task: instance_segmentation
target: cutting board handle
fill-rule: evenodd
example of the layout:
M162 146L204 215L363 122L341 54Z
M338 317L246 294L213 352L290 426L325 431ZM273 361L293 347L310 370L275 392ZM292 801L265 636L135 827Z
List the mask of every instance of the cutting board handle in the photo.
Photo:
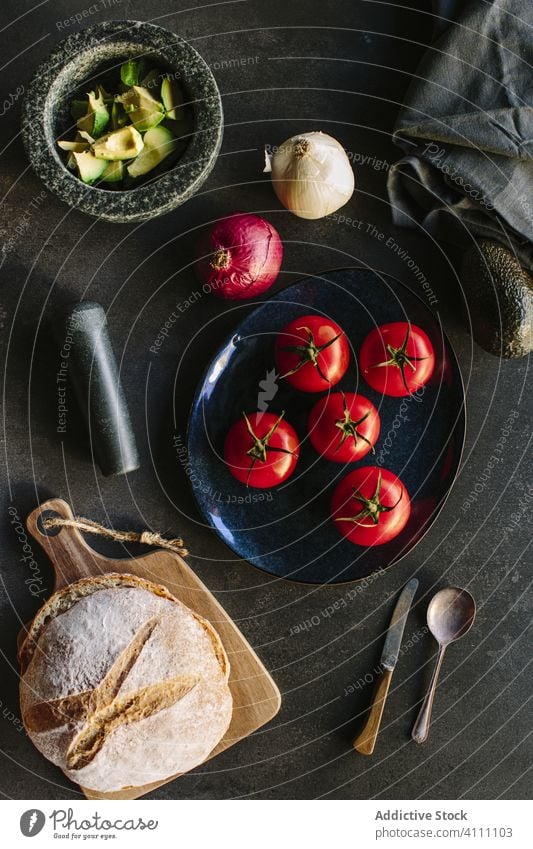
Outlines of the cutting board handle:
M96 574L111 571L109 559L99 554L88 545L78 530L73 527L62 527L45 530L42 524L42 519L48 516L57 516L67 519L73 519L74 515L69 505L61 499L51 499L38 507L29 515L26 522L29 533L41 546L51 561L55 572L55 582L54 591L82 578L93 576Z

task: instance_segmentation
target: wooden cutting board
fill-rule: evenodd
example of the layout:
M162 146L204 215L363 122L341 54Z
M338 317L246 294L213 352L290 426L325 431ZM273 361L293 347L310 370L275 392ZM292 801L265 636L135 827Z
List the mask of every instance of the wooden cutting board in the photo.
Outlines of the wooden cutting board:
M243 635L215 598L182 558L170 551L158 550L141 557L121 559L110 559L96 552L89 546L76 528L65 527L44 532L40 520L43 515L58 515L64 518L74 518L70 506L61 499L52 499L42 504L27 517L27 530L46 552L55 570L55 591L79 579L111 572L131 574L164 585L178 599L209 621L219 633L230 660L231 672L229 683L234 703L232 720L226 735L211 753L209 759L248 736L274 717L281 706L281 695L275 683ZM87 798L102 799L135 799L179 777L175 775L165 780L112 793L99 794L85 788L81 788ZM18 640L24 637L24 630Z

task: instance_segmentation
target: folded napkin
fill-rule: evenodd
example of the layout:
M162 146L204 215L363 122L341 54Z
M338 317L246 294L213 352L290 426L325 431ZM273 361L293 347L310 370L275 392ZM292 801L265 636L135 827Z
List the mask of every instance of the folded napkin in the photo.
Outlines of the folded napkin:
M530 63L533 58L533 0L471 0L466 5L449 0L436 0L436 37L417 70L396 123L394 139L406 154L389 171L388 188L394 223L410 227L422 226L435 237L458 244L471 244L472 236L488 238L512 245L522 265L533 271L533 74ZM458 10L457 20L448 20Z

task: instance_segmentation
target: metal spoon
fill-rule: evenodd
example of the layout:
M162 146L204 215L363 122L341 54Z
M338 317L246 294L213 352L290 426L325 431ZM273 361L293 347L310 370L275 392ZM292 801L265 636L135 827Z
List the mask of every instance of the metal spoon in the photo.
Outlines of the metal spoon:
M436 593L429 604L427 612L427 621L429 629L439 644L439 650L436 664L427 693L412 731L412 738L418 743L424 743L428 737L433 703L437 682L446 648L452 642L465 635L470 629L474 621L476 610L475 602L472 596L468 591L455 587L447 587Z

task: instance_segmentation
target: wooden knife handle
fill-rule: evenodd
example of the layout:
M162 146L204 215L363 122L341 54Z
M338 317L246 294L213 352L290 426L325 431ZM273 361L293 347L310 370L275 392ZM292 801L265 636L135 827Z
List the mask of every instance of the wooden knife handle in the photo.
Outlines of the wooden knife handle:
M380 674L375 687L370 708L363 728L354 740L353 745L354 749L360 753L366 755L371 755L374 750L385 704L389 689L392 676L392 670L384 669Z

